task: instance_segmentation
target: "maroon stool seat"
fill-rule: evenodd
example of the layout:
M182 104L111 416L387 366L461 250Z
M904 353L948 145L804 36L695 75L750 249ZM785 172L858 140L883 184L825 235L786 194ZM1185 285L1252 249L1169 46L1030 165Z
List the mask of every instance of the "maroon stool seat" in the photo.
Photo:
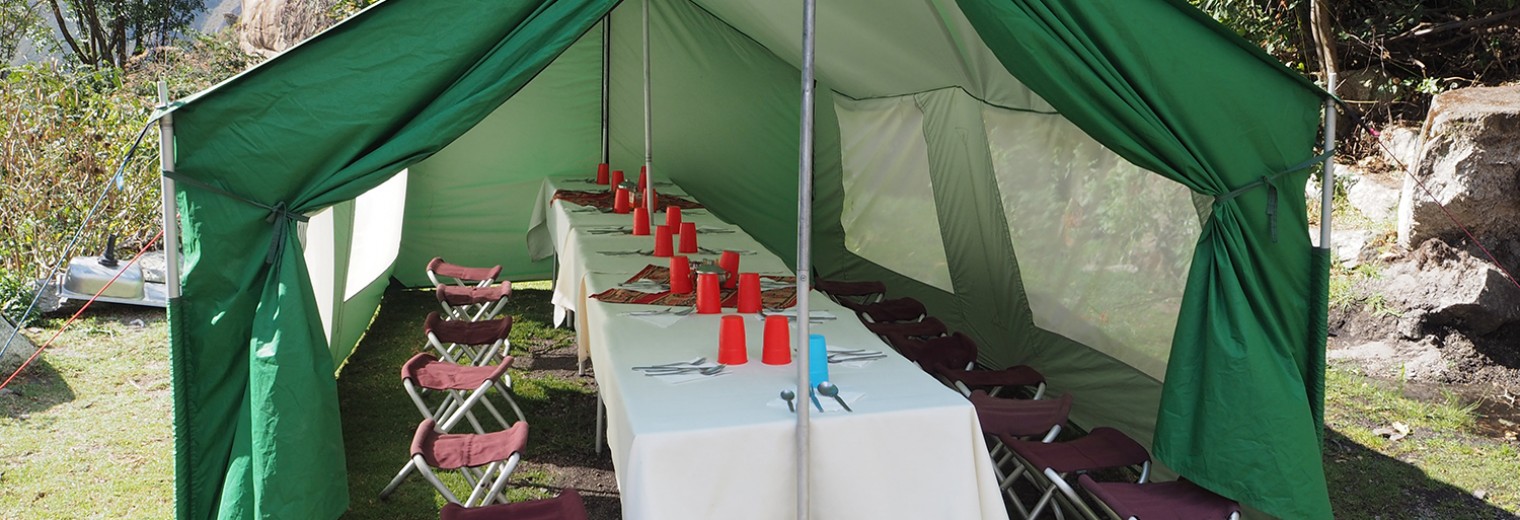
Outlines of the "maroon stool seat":
M969 396L973 390L982 390L995 396L1004 388L1015 387L1030 387L1035 400L1044 396L1045 379L1041 373L1030 367L1022 365L996 370L975 369L974 365L978 351L976 343L967 335L958 332L952 335L925 339L916 339L893 336L889 341L904 357L916 363L926 371L938 377L944 382Z
M899 322L918 321L927 316L927 309L921 302L911 298L898 298L867 304L861 304L844 301L838 303L854 311L862 317L864 321L873 322Z
M927 317L920 321L912 322L876 322L864 323L867 329L881 337L896 349L896 345L892 343L901 339L924 339L946 335L948 331L947 327L937 318Z
M507 355L499 365L475 366L464 366L439 360L430 354L420 353L415 355L402 366L401 373L404 387L424 419L431 419L444 424L452 424L452 416L463 413L477 434L487 432L473 411L473 406L481 405L496 419L500 429L507 429L511 424L495 406L489 396L494 388L515 413L517 422L525 420L524 415L510 393L511 381L506 372L513 359ZM435 391L443 394L443 399L436 406L430 405L424 397L424 391Z
M458 413L440 427L433 419L425 419L417 428L410 450L410 461L379 495L383 500L402 482L409 472L415 469L450 503L462 503L431 469L460 471L472 486L470 494L461 505L470 507L489 504L493 502L507 503L507 499L502 491L521 457L528 435L528 422L519 421L506 430L482 434L455 434L443 433L459 420Z
M444 312L452 319L468 321L478 321L494 318L504 308L511 291L510 285L506 284L486 287L447 285L436 285L435 295Z
M448 263L440 257L434 257L426 267L426 272L434 285L451 285L438 277L447 277L452 279L455 285L485 287L495 282L502 269L500 265L487 268L466 267Z
M836 302L848 301L857 304L870 304L882 300L887 289L884 284L878 281L847 281L818 279L814 283L813 287L827 295Z
M1064 395L1057 399L1039 400L1012 399L993 397L982 391L972 391L969 398L976 411L982 431L986 434L1000 437L1006 435L1014 437L1042 437L1053 440L1067 420L1073 401L1072 395Z
M554 498L470 508L451 503L445 505L440 512L440 520L586 520L588 516L581 496L572 488L564 488L559 496Z
M1079 475L1077 484L1116 518L1123 519L1134 518L1145 520L1219 520L1238 518L1240 510L1238 503L1209 491L1185 480L1149 484L1097 482L1087 475Z
M477 321L445 320L436 312L430 312L424 323L424 331L429 343L440 355L442 359L453 362L476 365L487 365L499 355L505 357L510 345L508 339L513 323L512 317L508 316L498 319Z
M1064 442L1036 442L1014 438L1009 435L999 435L999 440L1016 456L1020 466L999 483L1006 490L1018 477L1023 476L1043 494L1025 516L1031 518L1037 517L1050 502L1058 488L1071 487L1065 480L1074 475L1096 470L1137 466L1141 468L1141 482L1148 478L1150 458L1144 447L1115 428L1098 427L1082 438ZM1023 513L1022 502L1014 498Z

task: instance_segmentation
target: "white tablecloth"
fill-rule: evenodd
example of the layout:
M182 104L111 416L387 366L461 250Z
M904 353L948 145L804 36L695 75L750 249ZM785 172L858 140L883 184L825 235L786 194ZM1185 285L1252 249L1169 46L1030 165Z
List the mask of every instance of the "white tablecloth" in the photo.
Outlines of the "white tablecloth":
M701 356L716 360L718 315L689 315L665 327L624 313L651 306L606 303L585 297L617 285L648 264L662 265L663 259L599 255L595 251L649 248L650 237L602 236L575 231L579 227L630 224L628 215L569 213L570 203L547 203L557 185L583 190L590 185L547 180L533 227L543 229L539 243L560 257L555 303L578 310L579 335L589 352L608 415L608 439L621 492L624 519L784 519L795 515L795 416L777 399L780 390L796 387L796 365L772 366L760 364L762 321L745 319L750 363L728 367L723 375L676 385L635 371L631 367L686 360ZM854 368L831 365L831 379L846 393L863 394L852 405L856 412L812 413L810 494L814 519L1007 519L973 407L966 400L891 351L848 312L814 292L813 308L833 311L840 319L813 324L812 332L826 335L831 346L880 350L889 357ZM755 249L761 253L741 257L741 271L785 272L784 262L759 247L747 234L699 235L705 247ZM727 225L708 215L691 215L701 225Z

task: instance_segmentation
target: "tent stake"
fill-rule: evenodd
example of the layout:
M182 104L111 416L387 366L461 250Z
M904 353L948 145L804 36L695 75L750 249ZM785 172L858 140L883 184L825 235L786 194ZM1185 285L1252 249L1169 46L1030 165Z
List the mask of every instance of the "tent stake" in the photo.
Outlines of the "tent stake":
M815 0L803 0L804 7L801 82L802 94L799 165L798 210L798 255L796 265L798 333L794 343L797 347L797 394L800 399L810 394L809 374L810 344L809 338L810 314L809 307L811 263L812 169L814 102L814 58ZM797 520L806 520L809 516L810 504L809 489L810 415L809 408L803 400L804 405L797 407L796 441L797 445Z
M180 296L179 257L179 240L177 206L174 180L161 173L161 190L164 239L166 291L168 299L172 302ZM175 168L173 118L172 114L164 114L160 119L160 163L162 172L173 172ZM159 109L167 109L169 105L168 91L166 82L161 80L158 84Z

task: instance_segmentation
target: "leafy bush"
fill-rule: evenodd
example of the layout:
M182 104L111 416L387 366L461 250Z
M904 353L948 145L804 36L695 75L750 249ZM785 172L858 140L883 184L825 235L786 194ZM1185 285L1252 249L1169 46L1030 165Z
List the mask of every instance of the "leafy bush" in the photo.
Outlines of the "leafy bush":
M216 35L191 37L175 48L162 48L129 63L126 69L67 66L49 62L31 63L0 72L0 181L0 247L0 303L19 299L22 309L30 299L30 281L43 277L53 266L66 261L63 251L120 165L124 175L102 204L73 255L100 253L109 235L119 235L119 254L129 257L144 245L161 227L157 131L150 128L130 162L121 165L127 151L148 120L156 103L156 82L161 78L169 84L172 97L181 97L205 88L242 70L251 61L238 50L231 30Z

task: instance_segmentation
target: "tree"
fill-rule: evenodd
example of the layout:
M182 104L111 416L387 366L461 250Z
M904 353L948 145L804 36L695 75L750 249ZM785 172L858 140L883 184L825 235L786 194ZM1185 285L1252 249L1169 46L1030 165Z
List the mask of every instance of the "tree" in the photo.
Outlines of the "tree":
M0 61L8 63L15 55L22 41L30 39L35 40L38 35L47 29L39 13L40 5L42 0L0 0Z
M172 36L187 26L204 4L204 0L47 0L67 49L82 63L95 66L123 66L128 58L153 47L165 45Z

